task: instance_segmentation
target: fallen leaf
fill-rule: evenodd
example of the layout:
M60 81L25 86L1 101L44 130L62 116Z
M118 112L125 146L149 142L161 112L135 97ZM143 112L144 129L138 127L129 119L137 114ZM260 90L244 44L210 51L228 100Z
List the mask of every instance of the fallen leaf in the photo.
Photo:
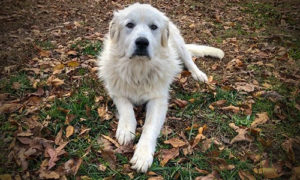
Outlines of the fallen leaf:
M161 176L156 176L152 177L149 177L148 180L163 180L165 179Z
M73 121L74 120L76 116L73 114L67 114L66 117L65 123L63 124L68 125L69 125L71 121Z
M0 180L12 180L12 178L10 174L1 174L0 176Z
M202 128L201 126L198 130L198 133L194 140L192 147L193 148L202 140L206 138L203 134L203 133L207 128L206 123L205 126L204 124Z
M79 131L81 132L77 135L80 136L84 134L85 134L91 130L91 128L88 128L84 127Z
M62 127L59 132L57 134L55 140L55 144L58 145L59 145L62 140L62 135L63 131Z
M175 99L174 101L176 105L177 104L180 108L184 108L188 103L188 101L183 100L179 99Z
M205 170L200 169L196 167L195 166L195 170L200 173L205 174L209 174L209 172Z
M296 167L295 166L292 170L292 176L291 180L295 180L300 179L300 166Z
M227 69L231 70L235 68L239 68L243 66L243 62L239 59L232 59L228 64L227 62L226 69Z
M66 64L70 67L78 67L80 64L76 61L71 61Z
M109 113L107 111L105 107L99 107L97 110L99 117L104 120L110 120L113 116Z
M267 168L263 167L264 168L254 168L253 170L256 174L260 174L267 178L277 178L283 175L281 174L283 173L279 173L278 174L277 169L271 167Z
M33 133L29 131L24 131L26 132L21 132L17 134L17 136L28 137L28 136L32 136L33 134Z
M247 83L243 82L236 82L235 85L236 87L234 88L238 91L253 92L255 90L255 86L252 84Z
M164 141L165 144L170 144L174 147L173 148L181 147L186 145L186 142L183 141L177 138L174 138Z
M161 166L165 166L166 163L171 159L172 159L176 158L179 154L179 148L174 148L170 149L165 149L161 150L160 154L161 152L160 160L161 158L160 164Z
M295 154L293 150L293 140L294 139L290 138L288 139L281 145L283 149L287 154L288 158L294 162L295 160Z
M74 127L70 125L68 127L67 125L66 132L66 136L67 138L71 136L72 134L73 136L74 131Z
M248 172L240 170L238 173L240 178L242 179L240 180L256 180L256 178Z
M233 138L230 143L231 144L235 143L236 142L244 141L251 142L253 141L253 139L249 134L248 136L249 129L247 128L244 129L237 126L233 123L230 123L229 126L233 129L239 134Z
M109 163L110 167L110 168L115 169L116 169L116 156L114 152L115 151L109 150L101 150L101 155L103 159Z
M69 55L77 56L75 55L77 55L77 52L72 50L71 50L66 53Z
M21 84L19 82L15 82L12 84L12 88L16 90L20 89L21 88Z
M266 123L269 119L268 114L267 112L264 112L256 114L257 117L255 119L251 124L251 128L253 128L258 127L256 126Z
M60 177L60 176L57 172L53 171L48 171L44 170L40 172L39 177L41 179L59 179Z
M21 104L13 103L9 103L5 104L2 104L0 107L0 114L7 113L11 113L17 110L22 106Z
M64 67L64 64L59 64L55 66L54 65L53 71L58 71L64 69L65 65Z
M210 104L213 106L219 107L224 105L227 101L228 100L220 100L216 101Z
M240 108L232 105L230 105L226 107L222 107L221 109L226 111L230 111L236 114L237 113L240 111Z
M57 164L55 162L59 160L58 156L57 158L58 155L55 149L51 148L49 148L46 150L48 154L50 157L50 159L48 163L48 170L49 170Z
M102 172L106 171L107 167L105 165L101 164L99 165L98 166L98 170L102 171Z
M63 83L64 85L64 80L58 79L60 78L55 78L54 76L50 76L47 81L47 85L50 86L50 85L53 86L57 87L62 85Z
M49 57L50 55L50 51L40 49L40 56L43 57Z
M219 176L217 171L213 170L212 173L205 176L199 176L194 179L196 180L221 180L221 178Z
M118 142L108 136L104 135L101 136L108 140L112 143L117 147L119 148L120 146Z

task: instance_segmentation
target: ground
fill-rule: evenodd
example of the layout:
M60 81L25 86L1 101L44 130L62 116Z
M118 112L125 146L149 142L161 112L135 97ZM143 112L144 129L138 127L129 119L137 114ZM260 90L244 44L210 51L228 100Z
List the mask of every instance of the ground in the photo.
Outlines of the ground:
M194 0L170 1L146 1L167 14L181 30L186 42L210 45L224 50L226 56L221 60L210 58L194 58L199 68L209 75L209 83L205 84L194 81L188 72L184 71L176 79L170 89L170 104L165 124L159 139L153 165L147 174L137 173L131 170L129 161L132 156L134 147L130 146L119 146L114 137L117 124L116 109L96 75L95 63L97 54L101 51L103 39L108 30L108 24L112 17L113 10L124 8L134 1L102 1L98 0L76 1L67 0L61 1L6 0L0 2L1 39L0 60L1 75L0 92L0 179L174 179L300 179L300 85L300 25L299 0L280 1L232 0L198 1ZM136 143L140 134L145 114L142 106L136 109L138 124Z

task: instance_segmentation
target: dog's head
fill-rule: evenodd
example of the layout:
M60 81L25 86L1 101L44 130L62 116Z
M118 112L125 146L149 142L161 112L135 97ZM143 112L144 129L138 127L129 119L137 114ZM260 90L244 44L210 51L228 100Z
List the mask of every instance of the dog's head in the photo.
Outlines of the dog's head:
M161 12L155 8L147 4L142 4L136 3L120 11L114 12L114 17L110 23L109 32L109 37L112 43L116 45L116 50L125 55L129 59L137 58L144 59L150 59L156 55L160 49L168 46L169 29L168 25L169 21L167 17Z

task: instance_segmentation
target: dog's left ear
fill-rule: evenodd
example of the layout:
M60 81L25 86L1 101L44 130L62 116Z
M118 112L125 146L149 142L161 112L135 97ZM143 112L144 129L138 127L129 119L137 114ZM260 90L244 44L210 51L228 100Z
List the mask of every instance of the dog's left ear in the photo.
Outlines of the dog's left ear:
M162 47L167 47L168 46L169 32L169 22L167 22L165 27L163 28L161 38L161 43Z
M118 41L120 33L120 27L118 17L118 13L116 12L114 12L114 16L109 25L109 32L110 38L114 43Z

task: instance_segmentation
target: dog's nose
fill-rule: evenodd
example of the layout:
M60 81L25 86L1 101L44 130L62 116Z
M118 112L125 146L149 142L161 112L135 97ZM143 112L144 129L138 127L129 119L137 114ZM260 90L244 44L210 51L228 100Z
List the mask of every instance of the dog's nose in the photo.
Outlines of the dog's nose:
M149 44L149 43L148 39L147 39L143 37L138 37L140 38L137 38L135 42L136 46L140 49L142 49L146 48Z

